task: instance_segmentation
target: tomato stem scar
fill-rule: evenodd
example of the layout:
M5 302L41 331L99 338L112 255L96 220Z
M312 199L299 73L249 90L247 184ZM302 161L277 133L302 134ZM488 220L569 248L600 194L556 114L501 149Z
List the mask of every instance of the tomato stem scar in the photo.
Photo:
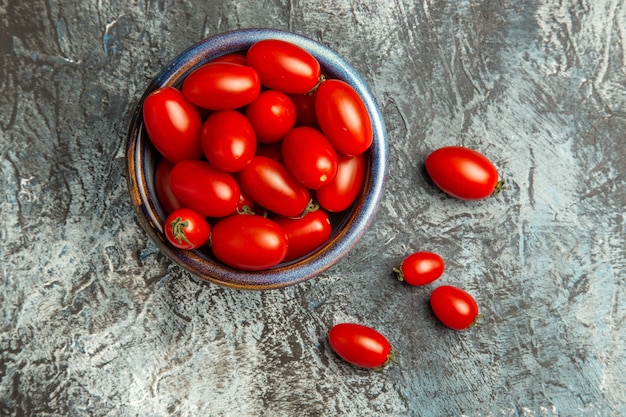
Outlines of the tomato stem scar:
M172 221L171 224L172 233L175 239L179 242L185 242L192 246L192 244L186 236L184 229L189 225L189 221L183 221L182 217L178 217Z

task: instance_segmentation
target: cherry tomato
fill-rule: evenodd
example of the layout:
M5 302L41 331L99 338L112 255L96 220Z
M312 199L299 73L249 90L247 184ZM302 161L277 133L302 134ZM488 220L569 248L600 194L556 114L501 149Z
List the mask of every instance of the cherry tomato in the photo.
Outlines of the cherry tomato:
M264 217L256 215L233 215L220 220L213 228L211 243L214 255L222 262L234 268L251 271L269 269L279 264L284 258L287 252L288 244L287 238L281 227L273 221Z
M283 164L272 159L262 156L256 156L253 160L239 175L241 185L254 201L270 211L280 215L291 217L299 216L308 206L310 199L309 190L295 178Z
M314 189L318 189L332 182L337 174L338 158L336 151L330 142L326 139L322 133L315 129L310 127L303 126L292 129L283 139L282 150L282 158L286 166L297 179L308 188Z
M309 93L307 94L293 94L289 96L294 104L296 111L296 126L307 126L315 128L319 128L315 111L315 94Z
M280 225L287 235L289 246L285 261L289 261L297 259L312 252L324 244L330 238L332 231L332 227L327 214L321 208L314 211L308 212L303 216L298 218L280 217L272 219Z
M354 365L365 368L379 368L384 366L390 361L394 361L393 357L394 353L388 340L380 333L374 329L363 325L352 323L341 323L332 327L328 335L329 342L332 348L341 358Z
M199 159L203 156L200 144L200 133L202 122L198 109L192 104L176 89L172 87L164 87L150 93L143 103L143 119L148 136L155 147L165 158L174 163L187 159Z
M162 158L157 164L155 172L155 187L158 200L165 212L168 215L177 209L182 207L178 200L171 190L170 185L170 176L173 164L166 159Z
M316 198L321 207L331 212L339 212L348 208L355 200L362 188L365 176L365 163L363 155L347 156L339 154L337 173L333 181L316 191Z
M175 164L170 175L170 186L174 194L183 206L194 210L205 217L220 217L228 215L235 211L240 197L239 185L231 175L214 167L209 163L204 161L186 160Z
M258 75L255 70L249 67L226 62L211 62L200 67L191 72L184 81L182 87L182 93L189 101L202 108L213 110L230 110L242 107L252 102L260 94L260 84Z
M269 144L263 144L259 143L257 149L256 156L264 156L274 160L282 163L282 142L276 142Z
M373 130L370 117L366 107L358 93L346 82L336 79L328 79L321 84L315 94L315 108L317 120L322 131L335 147L337 151L346 155L359 155L368 149L373 141Z
M247 65L245 54L239 53L231 53L214 59L210 62L223 62L236 64L243 65Z
M490 160L480 153L471 149L459 146L450 146L437 149L428 155L425 162L427 172L432 180L441 190L454 197L466 200L474 200L487 198L502 188L503 183L498 181L498 172Z
M438 279L444 273L444 261L438 254L431 252L415 252L404 259L400 267L394 269L400 281L404 281L408 284L414 286L420 286L428 284Z
M236 209L237 214L256 214L255 209L256 203L240 186L240 197Z
M258 141L262 143L271 143L279 141L293 128L296 122L296 109L294 104L288 96L281 92L273 90L265 90L246 108L246 115L254 129Z
M166 220L164 228L166 237L171 244L180 249L187 250L195 249L205 245L208 241L210 236L210 226L206 219L196 212L186 208L181 208L172 212Z
M309 52L294 44L281 40L270 39L259 41L252 45L246 53L247 63L257 71L263 85L271 89L293 94L302 94L311 91L318 83L321 72L320 64Z
M430 295L430 304L436 316L443 324L452 329L458 330L462 330L474 325L478 315L478 307L476 301L470 294L459 288L453 286L446 285L437 287Z
M213 166L228 172L240 171L250 163L255 155L257 144L255 133L252 126L244 115L234 110L216 111L209 116L203 125L201 135L201 143L204 155Z

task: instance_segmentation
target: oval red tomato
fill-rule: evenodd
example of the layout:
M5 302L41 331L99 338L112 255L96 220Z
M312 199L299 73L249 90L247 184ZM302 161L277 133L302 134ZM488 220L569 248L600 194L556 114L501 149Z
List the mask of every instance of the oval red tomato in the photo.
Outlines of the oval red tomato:
M244 106L256 99L260 92L260 81L257 72L251 67L225 62L211 62L200 67L191 72L184 81L182 87L182 94L192 103L203 108L213 110L233 110Z
M495 167L487 157L474 150L459 146L449 146L435 150L427 156L425 163L427 172L433 181L441 190L454 197L466 200L474 200L487 198L502 187L503 183L498 181L498 173Z
M315 111L315 93L310 93L308 94L293 94L289 96L294 104L296 111L296 126L307 126L315 128L319 128Z
M260 40L248 49L246 56L248 65L254 68L258 73L262 84L270 89L278 90L285 93L300 94L309 92L316 86L320 78L321 70L319 62L306 50L292 43L276 39Z
M166 159L162 158L157 164L155 172L155 189L158 200L166 214L168 215L178 208L181 208L181 204L171 190L170 185L170 177L171 171L174 165Z
M143 116L145 128L150 140L155 147L165 158L174 163L187 159L201 159L202 151L200 144L200 133L202 122L198 109L183 96L180 91L172 87L164 87L150 93L143 103Z
M315 109L317 120L322 131L335 147L337 151L346 155L358 155L366 151L371 145L373 141L373 130L371 120L366 107L358 93L346 82L336 79L330 79L325 81L320 85L315 94Z
M263 156L256 156L252 161L239 175L241 185L254 201L270 211L280 215L291 217L299 216L308 206L310 199L309 190L295 178L284 165L277 161Z
M267 90L260 93L260 95L251 103L246 107L246 115L255 131L258 141L262 143L271 143L279 141L293 128L296 122L296 109L294 104L290 98L285 94L279 91L271 90Z
M204 161L186 160L175 164L170 175L170 186L174 194L183 206L191 209L206 217L220 217L228 215L235 211L240 197L240 190L237 181L229 174L214 167L209 163Z
M214 59L210 62L223 62L236 64L241 65L247 65L247 61L244 53L232 53L230 54L224 55Z
M216 111L209 116L202 127L201 138L201 143L204 155L213 166L228 172L237 172L246 167L252 160L256 153L257 143L253 127L245 116L234 110Z
M210 226L204 217L192 210L185 208L181 208L172 212L166 220L164 227L166 237L171 244L180 249L187 250L195 249L205 245L208 241L210 236Z
M316 191L316 198L321 207L332 212L339 212L348 208L355 200L362 189L365 176L365 161L363 155L349 156L338 154L338 160L337 173L333 181Z
M393 268L399 280L413 286L417 286L426 285L436 280L443 274L445 266L444 261L438 254L431 252L420 251L422 252L416 252L406 257L399 268Z
M272 219L280 225L287 235L289 246L285 261L289 261L297 259L312 252L323 245L330 237L332 232L332 226L327 214L321 209L309 212L303 216L298 218L280 217Z
M354 365L365 368L379 368L385 365L393 359L391 343L380 333L374 329L360 324L352 323L341 323L332 327L328 335L329 342L332 348L341 358Z
M325 138L323 134L314 128L302 126L293 129L284 137L282 147L282 158L285 164L292 174L303 184L307 187L313 189L318 189L332 182L337 174L338 158L336 151L330 142Z
M431 294L430 299L430 303L434 313L443 324L452 329L458 330L462 330L474 325L478 315L478 307L476 301L470 294L463 290L453 286L445 285L436 288Z
M222 219L214 226L211 239L211 246L215 257L225 264L235 268L252 271L268 269L278 265L284 258L287 252L288 244L287 238L281 227L273 221L264 217L256 215L235 215Z

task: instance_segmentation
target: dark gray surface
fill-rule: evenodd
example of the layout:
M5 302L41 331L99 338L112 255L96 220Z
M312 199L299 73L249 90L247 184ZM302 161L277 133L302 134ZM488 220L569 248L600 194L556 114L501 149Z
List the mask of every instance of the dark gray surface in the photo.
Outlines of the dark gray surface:
M626 118L626 5L623 0L540 1L360 1L169 2L39 1L0 0L0 302L0 415L179 416L605 416L626 414L625 290ZM267 27L291 30L323 42L342 54L368 81L384 113L390 137L391 168L387 192L376 221L354 252L319 278L287 289L262 292L237 291L200 282L164 258L140 229L130 204L125 181L124 144L129 115L149 80L174 56L200 39L229 29ZM496 163L509 188L495 199L469 203L448 198L432 186L424 173L423 160L432 149L458 143L481 150ZM381 372L362 371L341 361L330 351L325 335L333 323L355 321L380 329L400 352L400 363ZM475 295L485 317L478 327L462 332L449 331L436 321L428 306L428 293L439 284L459 285ZM413 289L395 280L390 270L407 254L418 249L438 251L447 261L447 271L437 284Z

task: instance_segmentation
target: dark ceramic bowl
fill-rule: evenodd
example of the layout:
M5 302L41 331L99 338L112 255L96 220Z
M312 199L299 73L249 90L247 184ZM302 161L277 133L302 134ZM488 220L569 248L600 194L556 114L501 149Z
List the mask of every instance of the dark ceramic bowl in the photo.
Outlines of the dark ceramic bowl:
M299 283L316 276L334 265L356 245L373 221L384 192L388 169L387 155L388 151L386 131L383 117L370 90L359 74L342 58L329 48L313 40L293 33L269 29L250 29L229 32L208 38L184 51L162 70L146 89L134 112L128 133L126 154L127 166L127 179L133 205L142 227L163 253L186 270L207 281L230 287L246 289L271 289ZM366 153L366 175L363 189L355 202L348 210L332 217L333 233L328 242L311 255L293 262L280 264L272 269L256 272L236 270L221 263L215 259L208 248L192 251L178 250L168 243L162 230L166 215L156 197L154 174L159 155L146 136L142 118L142 102L151 91L164 86L180 87L184 79L191 71L205 63L223 55L247 50L253 43L268 38L284 40L298 45L308 51L320 62L323 72L330 78L340 79L350 84L361 96L369 112L373 126L374 137L372 146Z

